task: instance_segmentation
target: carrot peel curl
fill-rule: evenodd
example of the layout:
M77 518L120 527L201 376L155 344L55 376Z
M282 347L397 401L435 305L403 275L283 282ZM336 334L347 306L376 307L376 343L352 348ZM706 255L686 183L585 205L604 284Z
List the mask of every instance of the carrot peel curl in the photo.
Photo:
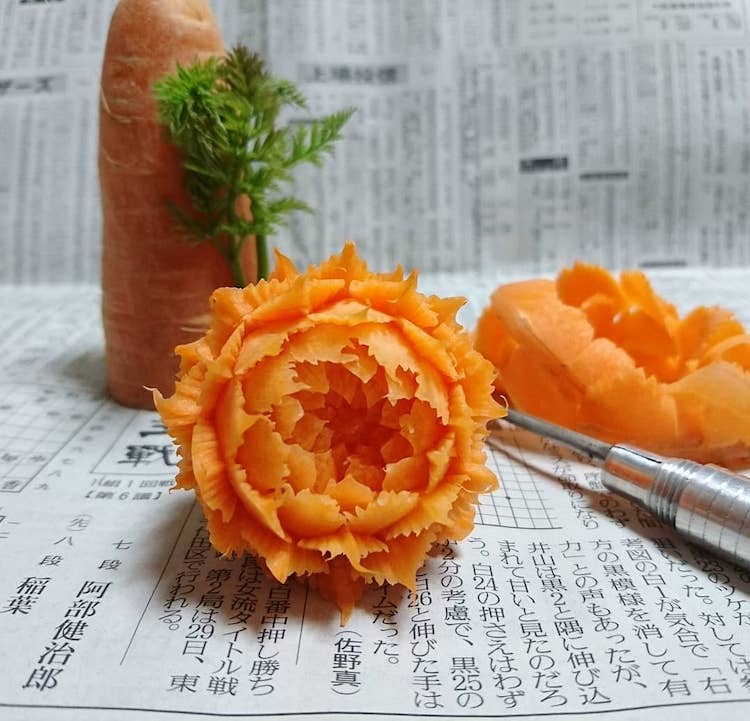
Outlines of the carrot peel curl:
M630 443L659 453L740 468L750 462L750 342L741 323L728 310L718 307L698 307L682 318L673 305L655 293L644 273L626 270L617 279L598 266L579 263L561 272L555 281L537 279L508 284L497 288L478 323L475 346L499 370L495 386L516 408L609 442Z

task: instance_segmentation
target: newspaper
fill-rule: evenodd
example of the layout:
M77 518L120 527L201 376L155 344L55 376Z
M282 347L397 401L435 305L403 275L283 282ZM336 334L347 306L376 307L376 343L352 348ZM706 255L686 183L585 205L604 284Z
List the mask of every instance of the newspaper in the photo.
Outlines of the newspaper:
M493 438L488 463L501 479L501 490L481 498L474 531L464 542L437 545L417 577L416 593L397 587L370 588L345 626L337 610L300 582L272 583L251 556L223 558L211 549L200 509L191 492L170 493L176 457L156 414L117 406L105 399L98 289L94 286L0 287L0 575L0 717L16 721L153 719L342 717L347 718L549 718L675 721L689 712L704 720L744 721L750 711L750 574L691 546L643 512L604 491L596 469L551 444L505 425ZM747 271L654 271L656 289L681 303L731 303L748 323ZM462 320L470 326L497 280L466 273L421 277L424 292L470 295Z
M297 176L295 192L317 209L315 216L296 215L275 241L298 262L318 261L351 237L377 269L389 268L396 262L429 270L497 268L547 272L577 257L612 266L704 265L731 266L750 263L747 209L750 205L749 0L710 2L659 2L655 0L435 1L423 0L213 0L228 45L242 41L265 55L273 71L300 83L315 115L352 105L358 109L336 154L322 170L306 169ZM98 75L113 0L0 0L0 282L98 281L100 221L96 171Z

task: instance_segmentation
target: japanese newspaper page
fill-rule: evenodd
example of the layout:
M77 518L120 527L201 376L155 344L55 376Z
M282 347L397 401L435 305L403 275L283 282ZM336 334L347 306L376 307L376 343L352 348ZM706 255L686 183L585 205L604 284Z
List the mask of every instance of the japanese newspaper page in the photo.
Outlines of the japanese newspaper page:
M488 464L500 479L501 490L481 498L473 534L465 541L437 546L418 575L415 593L400 587L371 588L344 627L337 608L297 581L282 585L270 580L252 556L222 558L211 548L202 514L191 492L171 492L176 454L155 413L125 409L105 399L96 287L0 290L1 307L16 309L0 318L0 565L0 716L12 720L198 718L344 714L389 717L632 719L675 720L689 712L702 719L745 720L750 709L750 574L689 545L655 519L602 489L598 470L550 443L505 426L493 438ZM675 272L654 272L658 290L687 302L735 302L747 282L745 271ZM470 324L493 286L470 273L422 277L423 290L445 294L454 286L472 290L464 321ZM741 318L750 319L747 302Z

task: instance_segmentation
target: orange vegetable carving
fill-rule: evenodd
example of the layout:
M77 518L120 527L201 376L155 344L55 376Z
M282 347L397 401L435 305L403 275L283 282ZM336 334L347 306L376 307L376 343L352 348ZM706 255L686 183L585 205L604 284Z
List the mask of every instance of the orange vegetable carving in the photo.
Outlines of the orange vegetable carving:
M601 267L579 263L560 274L556 280L530 280L498 287L478 324L476 346L498 369L497 387L515 407L576 430L613 442L626 442L662 453L735 467L750 462L750 337L729 311L718 307L698 307L682 319L673 306L656 294L641 271L622 272L619 282Z
M211 328L202 339L176 349L182 360L174 396L166 400L156 391L156 406L180 448L181 461L177 487L196 490L206 516L213 546L225 554L249 550L262 558L271 574L283 583L291 574L308 575L324 595L336 601L346 619L366 582L399 583L414 588L416 574L433 542L464 538L472 528L476 495L496 488L496 480L484 463L485 422L503 413L492 398L494 369L472 346L470 338L453 319L463 299L426 297L416 291L416 275L371 273L350 242L340 254L300 275L288 258L277 253L277 268L269 279L243 289L220 288L211 295Z

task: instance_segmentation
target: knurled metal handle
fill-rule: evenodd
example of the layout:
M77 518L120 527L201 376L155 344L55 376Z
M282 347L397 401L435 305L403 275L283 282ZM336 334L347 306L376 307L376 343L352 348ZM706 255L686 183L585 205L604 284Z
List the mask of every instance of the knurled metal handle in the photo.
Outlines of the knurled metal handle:
M692 461L665 459L654 477L646 503L661 520L666 521L689 539L740 565L750 566L750 479L730 472L717 466L696 464Z

